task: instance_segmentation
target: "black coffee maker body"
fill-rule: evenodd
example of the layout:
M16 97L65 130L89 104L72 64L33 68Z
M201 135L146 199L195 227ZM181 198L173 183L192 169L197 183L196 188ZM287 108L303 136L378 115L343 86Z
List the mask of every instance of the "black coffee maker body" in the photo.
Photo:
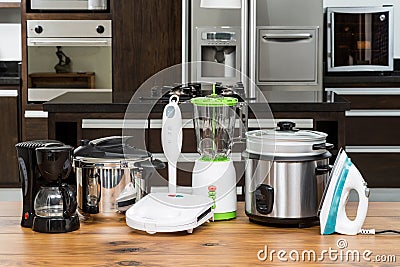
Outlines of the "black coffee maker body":
M33 231L48 233L62 233L76 230L80 227L78 215L76 211L77 206L76 195L76 178L72 170L72 157L73 147L65 145L57 141L49 141L35 141L20 143L16 145L19 160L20 176L22 184L23 198L23 211L21 225L27 227L32 227Z
M22 213L21 226L29 228L32 228L33 222L35 216L34 205L34 201L37 194L42 184L44 184L44 180L41 175L39 171L36 156L36 148L43 147L47 145L62 145L64 144L58 141L48 140L36 140L32 141L28 141L16 144L17 155L18 159L19 167L19 178L21 183L23 203Z

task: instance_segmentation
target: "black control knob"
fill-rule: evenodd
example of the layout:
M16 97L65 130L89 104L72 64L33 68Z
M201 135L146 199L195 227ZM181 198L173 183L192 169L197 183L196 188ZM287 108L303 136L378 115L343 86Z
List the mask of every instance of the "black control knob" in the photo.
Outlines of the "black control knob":
M98 25L96 29L97 33L101 34L104 33L105 29L104 26L100 25L99 26Z
M34 31L39 34L43 32L43 30L42 26L39 25L35 27Z

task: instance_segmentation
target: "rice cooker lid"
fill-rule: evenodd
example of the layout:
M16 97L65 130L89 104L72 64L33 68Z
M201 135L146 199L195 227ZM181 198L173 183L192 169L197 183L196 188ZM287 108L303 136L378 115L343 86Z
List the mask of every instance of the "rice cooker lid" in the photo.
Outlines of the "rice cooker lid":
M268 130L258 130L247 132L246 135L247 139L246 144L246 150L250 153L262 155L285 157L299 157L320 155L326 152L326 148L332 144L327 144L326 141L327 134L322 132L307 130L300 130L295 127L295 122L289 122L283 121L278 123L278 127L276 129Z
M309 130L300 130L297 128L295 128L295 122L290 122L282 121L278 123L278 127L274 129L270 130L265 130L253 131L246 134L250 138L255 138L261 141L288 142L316 142L325 141L327 134L322 132L315 131Z
M93 163L120 162L121 160L128 161L142 161L151 159L152 156L151 153L145 150L137 148L132 145L133 137L111 136L90 141L85 143L74 150L74 157L88 163Z

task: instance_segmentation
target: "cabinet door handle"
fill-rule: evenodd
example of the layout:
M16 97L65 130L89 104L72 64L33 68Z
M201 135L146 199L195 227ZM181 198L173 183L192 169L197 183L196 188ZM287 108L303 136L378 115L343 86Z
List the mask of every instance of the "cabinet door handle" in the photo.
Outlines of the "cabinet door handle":
M24 117L27 118L48 118L48 112L44 111L36 110L26 110L24 113Z
M345 148L346 152L351 153L400 153L400 146L346 146Z
M131 119L123 120L125 119L82 119L82 129L97 129L101 128L112 129L120 129L124 128L137 129L144 129L148 128L148 120L138 119L137 120Z
M0 97L17 97L18 95L18 90L0 90Z
M346 111L345 114L348 117L387 117L400 116L400 110L348 110L350 111Z
M326 88L325 91L329 92L333 92L339 95L400 95L400 88Z

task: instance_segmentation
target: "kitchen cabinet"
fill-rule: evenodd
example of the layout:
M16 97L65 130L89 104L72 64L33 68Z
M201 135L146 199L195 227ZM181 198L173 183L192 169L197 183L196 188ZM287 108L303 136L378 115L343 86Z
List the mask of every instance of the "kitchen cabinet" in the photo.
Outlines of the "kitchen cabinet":
M399 171L400 149L400 143L399 139L400 131L400 88L393 87L397 85L392 83L392 87L357 87L353 83L353 87L330 87L325 90L341 95L351 102L351 109L346 112L346 150L354 163L360 171L370 188L396 188L400 187ZM336 84L333 86L340 86Z
M1 157L0 166L0 187L19 187L18 172L18 162L16 153L15 144L18 143L18 117L19 113L18 106L19 108L18 101L19 87L13 86L0 86L0 127L2 130L0 141L0 153Z
M162 70L173 65L181 63L181 34L181 15L182 11L181 0L170 0L166 1L150 0L117 0L111 2L111 7L113 26L113 102L128 103L134 93L140 86L144 82L153 75Z

